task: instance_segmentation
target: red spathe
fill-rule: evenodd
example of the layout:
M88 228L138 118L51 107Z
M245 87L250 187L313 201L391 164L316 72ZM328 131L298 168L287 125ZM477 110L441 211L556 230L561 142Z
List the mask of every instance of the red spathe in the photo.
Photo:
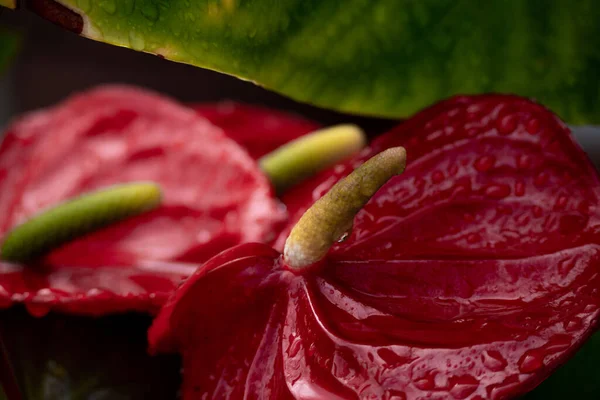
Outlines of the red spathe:
M249 145L257 155L268 146L278 147L294 137L311 131L315 125L306 121L261 109L242 106L203 105L202 113L210 115L215 124L198 115L195 111L154 93L126 86L107 86L76 95L54 107L25 115L11 125L0 147L0 234L47 207L87 191L128 181L153 180L162 186L165 201L158 209L111 226L63 246L39 261L45 266L4 266L0 272L0 308L16 302L26 303L33 314L41 314L50 308L65 312L92 314L137 310L142 311L156 310L189 270L168 262L177 261L200 263L223 250L244 242L272 242L285 222L286 210L275 197L267 178L246 151L228 137ZM269 142L262 139L260 128L268 129L272 137Z
M544 108L528 100L512 96L455 97L425 110L378 140L359 157L312 180L285 196L295 219L341 177L368 158L386 148L402 145L407 148L408 166L405 173L389 181L356 217L353 231L345 241L334 246L322 268L297 276L282 266L280 254L261 244L240 245L210 260L175 292L148 332L152 351L178 351L183 355L184 399L208 398L355 399L501 399L515 397L533 388L569 357L597 327L600 307L599 180L594 168L573 141L566 126Z

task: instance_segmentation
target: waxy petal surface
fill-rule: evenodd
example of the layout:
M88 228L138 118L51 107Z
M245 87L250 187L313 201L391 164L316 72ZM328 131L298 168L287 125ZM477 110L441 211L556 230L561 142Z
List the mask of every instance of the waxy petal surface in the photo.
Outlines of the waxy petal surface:
M600 181L589 161L572 139L566 126L546 109L531 101L513 96L491 95L453 98L426 109L376 141L358 157L323 174L286 195L293 218L298 218L312 203L352 169L383 149L403 145L409 157L405 173L390 180L357 215L352 233L344 241L333 246L322 268L295 276L284 267L278 255L266 255L267 249L235 248L206 264L176 292L148 332L152 351L179 351L184 359L184 398L268 399L272 392L283 398L310 399L507 399L531 390L571 356L597 328L600 311ZM261 366L261 376L250 374L256 364ZM238 313L245 318L231 320L229 316Z

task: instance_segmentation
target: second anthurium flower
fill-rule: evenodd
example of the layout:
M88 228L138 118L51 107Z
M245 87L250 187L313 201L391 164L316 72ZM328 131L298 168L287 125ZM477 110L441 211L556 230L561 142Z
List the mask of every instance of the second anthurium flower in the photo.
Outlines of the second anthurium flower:
M372 143L367 151L285 194L293 220L276 243L282 253L262 244L247 244L233 248L209 260L171 296L149 331L151 352L180 352L183 359L183 398L330 399L509 399L529 392L565 362L597 328L600 311L600 179L564 124L544 107L520 97L492 95L454 98L428 108Z
M10 126L0 147L0 233L6 239L12 229L43 211L80 195L120 184L143 181L152 183L161 191L162 199L157 207L78 238L32 260L23 260L28 266L6 263L0 264L0 306L6 307L14 302L24 302L34 314L43 314L51 308L86 314L100 314L114 311L155 310L182 279L192 271L185 263L193 266L230 247L245 242L272 243L287 220L286 207L276 198L269 169L260 164L238 144L261 142L260 127L264 126L272 138L251 148L254 157L264 156L290 139L309 133L317 125L300 119L256 109L257 117L253 119L251 109L239 105L211 107L204 106L198 112L150 92L125 86L108 86L79 94L52 108L29 114L17 120ZM341 132L342 137L351 137L351 145L334 156L344 158L362 146L365 141L357 128ZM52 241L54 232L50 229L39 241ZM312 135L305 140L310 146L322 136ZM62 227L59 221L55 221L54 236ZM216 120L212 123L198 114L206 114ZM307 173L288 165L292 173ZM65 225L77 225L78 221L65 221ZM309 167L318 168L320 164L315 161ZM244 124L252 125L252 129L242 129Z

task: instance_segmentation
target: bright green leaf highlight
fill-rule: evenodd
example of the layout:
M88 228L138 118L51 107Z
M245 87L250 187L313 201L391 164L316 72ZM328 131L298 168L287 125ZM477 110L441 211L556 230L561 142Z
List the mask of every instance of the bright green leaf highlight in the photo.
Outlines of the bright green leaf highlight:
M484 2L445 0L133 0L61 0L64 4L84 14L85 25L83 34L97 40L161 55L169 59L220 71L253 81L298 100L347 112L392 117L405 117L440 99L451 95L487 92L508 92L534 97L557 112L570 123L600 122L600 10L597 0L488 0Z

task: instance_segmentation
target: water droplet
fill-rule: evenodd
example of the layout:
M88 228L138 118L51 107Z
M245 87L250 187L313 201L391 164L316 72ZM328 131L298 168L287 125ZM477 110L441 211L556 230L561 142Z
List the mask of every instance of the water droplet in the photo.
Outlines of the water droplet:
M135 31L130 31L129 35L129 39L130 45L133 50L140 51L144 50L145 46L145 42L144 39L141 34L140 34Z
M110 14L114 14L116 11L116 4L115 0L102 0L98 2L101 9Z
M584 308L584 312L589 313L593 312L597 310L597 306L594 304L589 304Z
M488 186L485 190L485 195L491 198L497 199L501 199L508 196L511 192L511 188L508 185L504 184L495 184Z
M558 265L558 269L561 275L564 276L568 275L571 270L575 267L576 263L576 259L572 258L568 258L568 259L561 260Z
M571 299L568 299L561 301L559 305L560 308L569 308L573 307L574 303Z
M543 347L544 352L546 355L551 354L562 352L566 350L570 347L572 340L569 335L561 334L556 334L551 337L547 343Z
M536 186L541 186L545 185L548 181L549 179L549 175L547 172L543 171L536 176L534 182Z
M573 317L573 318L569 320L564 322L564 326L566 331L571 332L578 330L582 327L582 321L581 319L577 317Z
M85 13L89 12L91 8L91 1L89 0L78 0L77 3L79 9Z
M402 365L406 364L411 361L409 357L405 354L398 354L394 351L390 349L386 348L381 348L377 351L377 355L386 363L388 368L395 368Z
M564 209L567 204L568 200L569 199L565 196L559 196L556 202L556 208L560 209Z
M443 136L443 131L441 130L437 130L431 133L426 136L426 140L430 142L436 141L438 139Z
M517 181L515 185L515 190L514 188L515 195L520 197L524 195L525 193L525 185L523 181Z
M529 134L535 134L539 131L540 127L540 123L538 119L534 118L532 118L527 122L526 129Z
M39 303L26 303L26 308L31 315L35 317L42 317L46 315L50 312L50 308L47 304Z
M502 371L506 368L508 364L507 362L498 351L490 350L482 352L482 359L484 366L488 369L493 372L498 372Z
M530 223L531 219L530 216L526 213L519 215L516 220L517 224L520 226L526 226Z
M478 234L474 233L467 235L467 242L471 244L473 244L478 242L481 240L481 236Z
M530 350L524 354L521 358L519 362L519 370L523 373L531 373L543 367L543 356L536 350Z
M462 376L460 377L455 377L451 378L451 385L450 394L456 399L460 400L465 399L475 392L480 383L472 376Z
M287 351L289 357L292 358L296 357L296 356L302 347L302 341L300 337L296 337L292 339Z
M498 120L497 125L497 129L500 134L506 135L511 133L514 132L517 126L517 120L515 116L513 115L507 115Z
M531 164L531 157L527 155L519 155L517 158L517 167L521 169L526 169L530 168Z
M430 391L434 389L435 388L435 384L434 380L432 376L426 376L422 378L415 381L414 384L418 389L426 391Z
M144 3L141 10L144 17L148 19L148 20L152 22L156 22L158 20L159 12L159 11L156 5L151 2L144 2Z
M539 218L543 216L543 210L542 208L538 206L534 206L532 209L532 210L534 217Z
M476 160L474 164L475 169L480 172L485 172L487 171L494 166L496 160L494 156L483 156Z
M467 107L467 118L472 119L476 119L478 118L480 113L483 111L483 107L479 104L472 104Z
M432 175L432 182L438 184L436 183L441 183L444 179L444 174L440 171L435 171Z

